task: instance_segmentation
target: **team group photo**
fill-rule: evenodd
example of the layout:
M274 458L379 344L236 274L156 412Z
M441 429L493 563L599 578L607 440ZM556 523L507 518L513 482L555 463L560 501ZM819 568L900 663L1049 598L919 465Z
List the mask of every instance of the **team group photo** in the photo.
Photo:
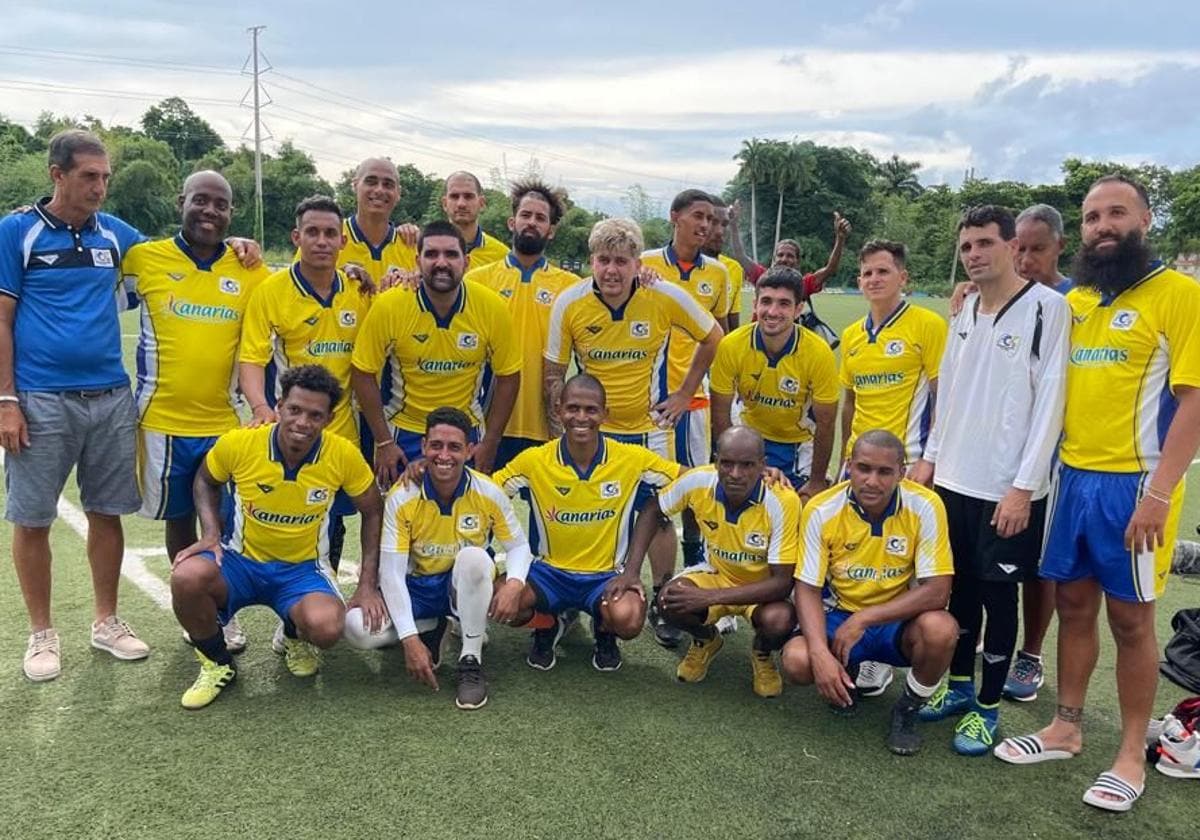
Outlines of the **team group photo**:
M1051 175L979 154L964 173L875 152L879 140L830 139L749 121L725 142L697 132L695 147L725 149L720 168L671 167L668 149L688 131L596 132L589 154L558 134L586 97L539 121L541 134L486 125L506 86L457 101L453 71L429 100L340 84L292 55L309 21L227 28L251 54L235 80L203 53L72 41L69 15L60 42L0 44L0 61L44 62L43 72L0 81L0 244L0 451L5 515L1 700L8 762L1 810L17 837L401 836L754 837L909 837L936 831L980 837L1193 837L1200 822L1200 500L1194 488L1200 454L1200 165L1145 146L1044 144ZM573 90L637 124L637 79L677 78L658 68L615 73L609 92L582 75L528 82L525 97ZM923 32L921 3L870 3L857 21L864 30ZM764 68L764 95L782 73L822 79L852 99L866 92L812 70L810 56ZM241 84L243 139L226 137L219 95ZM187 40L174 12L149 12L134 28ZM1150 84L1136 69L1093 85ZM1012 63L992 85L1017 84L1025 67ZM724 80L713 79L711 108L726 108ZM717 18L711 59L725 67ZM57 31L36 15L18 28ZM980 95L965 110L990 119Z

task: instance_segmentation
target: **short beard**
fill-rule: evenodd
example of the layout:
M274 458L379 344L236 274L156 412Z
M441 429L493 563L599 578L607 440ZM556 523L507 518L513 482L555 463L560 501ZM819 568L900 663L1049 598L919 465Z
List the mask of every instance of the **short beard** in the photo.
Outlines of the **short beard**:
M1090 288L1109 296L1116 296L1144 277L1149 272L1152 252L1140 231L1134 230L1119 239L1115 249L1108 253L1099 252L1095 245L1082 245L1073 262L1073 280L1078 285Z
M549 240L536 234L522 233L515 236L513 241L514 249L516 252L524 256L534 256L542 254Z

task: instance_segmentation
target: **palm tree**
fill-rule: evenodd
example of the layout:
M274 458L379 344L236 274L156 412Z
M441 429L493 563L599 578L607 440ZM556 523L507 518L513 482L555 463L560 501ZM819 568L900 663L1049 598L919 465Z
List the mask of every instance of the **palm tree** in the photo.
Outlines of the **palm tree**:
M750 185L750 220L751 252L753 260L758 262L756 200L756 187L759 182L765 181L768 169L768 148L767 143L756 138L742 141L742 147L733 159L740 161L742 171Z
M891 158L878 165L878 180L881 191L886 195L898 196L903 198L912 199L920 195L924 190L916 175L921 166L919 162L902 160L897 154L893 154Z
M813 146L811 142L798 143L793 140L790 144L775 140L769 148L770 180L777 192L777 209L774 242L773 248L777 247L782 233L782 215L785 192L793 190L803 193L811 191L815 174L815 161L812 154Z

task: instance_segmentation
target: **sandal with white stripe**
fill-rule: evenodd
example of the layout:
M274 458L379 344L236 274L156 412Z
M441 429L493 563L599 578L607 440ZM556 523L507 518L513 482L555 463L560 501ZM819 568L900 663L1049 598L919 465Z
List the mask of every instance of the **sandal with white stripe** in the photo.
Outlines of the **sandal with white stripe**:
M1008 763L1020 765L1034 764L1052 760L1060 760L1073 758L1076 753L1061 749L1047 749L1041 738L1035 734L1026 736L1014 736L1005 739L992 750L994 756Z
M1144 782L1139 787L1135 787L1112 771L1107 771L1100 774L1093 785L1083 794L1083 802L1097 808L1115 812L1128 812L1144 791Z

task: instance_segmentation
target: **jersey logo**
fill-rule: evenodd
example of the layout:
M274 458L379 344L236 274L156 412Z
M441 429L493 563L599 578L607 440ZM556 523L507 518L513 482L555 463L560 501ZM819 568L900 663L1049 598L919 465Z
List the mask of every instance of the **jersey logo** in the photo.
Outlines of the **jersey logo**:
M698 290L700 294L705 295L711 295L713 291L711 284L707 282L702 282L698 284Z
M1015 565L1009 564L999 564L998 562L997 567L1000 569L1006 574L1012 575L1019 568Z
M479 516L474 514L467 514L459 517L458 526L458 530L466 532L471 532L479 530L480 526Z
M887 538L885 545L885 551L889 554L903 556L907 554L908 550L908 542L906 537L900 536L892 536Z
M471 333L459 333L457 336L457 347L460 349L465 349L469 350L478 348L479 340L477 334Z
M1138 313L1130 310L1119 310L1114 315L1110 323L1110 328L1118 330L1127 331L1131 329L1137 321Z
M902 355L905 350L905 342L901 340L895 339L887 342L884 349L885 356L890 357L894 357Z
M220 291L227 294L236 295L240 295L240 285L236 279L222 276L219 280L219 287Z
M594 335L598 334L602 331L602 327L595 325L590 325L585 328L590 334Z
M312 505L319 504L323 504L328 502L331 494L329 488L311 488L307 491L306 498L306 504Z
M549 290L539 288L535 294L535 299L537 303L544 305L549 305L553 303L553 296Z
M99 267L112 268L114 265L113 255L111 251L107 249L90 249L94 267Z
M969 331L962 331L957 333L961 339L966 340L969 336Z
M174 281L182 281L186 275L182 273L168 272L167 276Z
M846 551L854 551L858 546L858 542L853 542L851 543L844 543L843 548Z
M357 313L352 310L341 310L339 313L338 318L340 326L345 327L354 327L357 323Z
M272 492L275 488L271 485L263 483L257 483L258 489L265 494Z
M650 334L650 326L648 322L642 321L632 321L630 324L630 335L634 338L647 338Z
M561 494L559 495L565 496L569 494L572 488L565 486L556 486L556 490Z
M38 255L34 258L42 262L46 265L51 266L58 261L58 256L54 254L46 254L44 255Z
M1009 355L1013 355L1018 349L1020 345L1020 337L1008 333L1001 335L997 342L997 346L1002 350L1006 351Z
M607 499L619 497L621 493L621 486L619 481L612 481L608 482L603 482L600 487L600 495L602 499Z
M319 322L319 316L313 316L305 319L304 320L305 325L314 326Z
M795 378L785 376L780 378L779 383L779 389L783 392L791 394L797 394L799 391L799 383Z
M1087 315L1072 315L1072 319L1073 323L1078 324L1084 323L1087 319Z
M512 297L513 293L513 289L503 289L499 291L500 296L507 299Z
M848 355L852 357L856 355L859 351L859 349L857 348L853 348L848 351Z
M428 340L429 336L428 334L414 334L413 338L420 343L424 343Z
M745 544L747 548L756 549L762 549L767 547L767 539L764 534L757 532L751 532L746 534L745 539Z
M710 520L703 520L703 522L709 529L714 531L718 529L719 525L716 521Z

